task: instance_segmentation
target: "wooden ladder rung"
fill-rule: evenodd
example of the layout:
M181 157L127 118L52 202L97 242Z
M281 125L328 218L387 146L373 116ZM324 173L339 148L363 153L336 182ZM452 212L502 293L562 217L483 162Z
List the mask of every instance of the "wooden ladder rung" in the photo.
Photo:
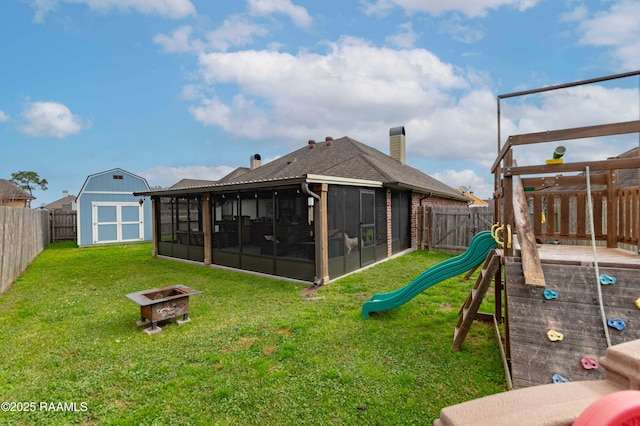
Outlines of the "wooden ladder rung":
M498 269L500 259L493 249L488 255L486 259L481 272L477 278L471 291L460 310L457 324L454 330L454 341L452 346L452 350L459 350L465 338L476 315L481 303L484 298L495 273Z

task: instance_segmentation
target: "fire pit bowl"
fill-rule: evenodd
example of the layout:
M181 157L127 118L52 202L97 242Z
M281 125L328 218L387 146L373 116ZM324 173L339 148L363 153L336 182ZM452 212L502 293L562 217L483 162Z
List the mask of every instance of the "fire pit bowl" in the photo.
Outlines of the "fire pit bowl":
M143 331L148 334L160 333L163 329L156 324L160 321L164 321L172 319L182 315L182 319L177 321L179 325L191 321L188 316L189 306L189 296L201 293L202 292L183 285L173 285L131 293L126 295L127 297L140 305L140 312L141 318L136 324L140 326L152 324Z

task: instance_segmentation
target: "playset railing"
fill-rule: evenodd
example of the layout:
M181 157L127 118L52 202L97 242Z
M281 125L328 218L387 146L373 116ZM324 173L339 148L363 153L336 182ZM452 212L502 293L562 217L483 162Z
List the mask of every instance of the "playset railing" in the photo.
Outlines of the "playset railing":
M591 240L590 220L592 215L595 239L608 247L618 247L622 244L638 247L640 232L640 201L638 183L640 164L640 149L635 149L623 155L598 161L576 162L564 162L561 158L548 161L544 164L518 166L514 158L514 149L520 146L622 135L640 132L640 120L628 121L509 136L504 145L500 146L500 125L498 135L498 155L492 167L494 178L494 198L496 219L497 223L514 224L514 209L528 210L531 230L537 241L545 243L570 243L583 240ZM498 101L498 118L500 114L500 99L525 95L632 76L640 75L640 71L630 73L499 96ZM633 179L625 179L624 186L620 185L620 174ZM519 196L522 201L519 206L515 201ZM506 248L508 256L514 248Z

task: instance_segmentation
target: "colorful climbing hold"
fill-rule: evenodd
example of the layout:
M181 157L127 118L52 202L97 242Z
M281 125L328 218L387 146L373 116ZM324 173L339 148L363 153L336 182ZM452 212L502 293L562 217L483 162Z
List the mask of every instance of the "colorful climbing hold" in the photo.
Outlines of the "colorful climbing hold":
M547 332L547 336L549 340L554 342L563 340L563 334L558 332L554 330L550 330Z
M548 300L555 299L557 299L559 295L558 296L558 292L549 289L545 289L543 293L543 297Z
M636 298L635 305L639 310L640 308L640 298L638 298L637 300Z
M616 329L619 331L621 331L625 329L626 326L625 321L619 318L613 318L615 319L611 319L607 320L607 322L608 326Z
M569 382L569 380L561 375L559 374L554 374L552 377L553 384L554 383L564 383Z
M599 278L600 283L603 285L608 285L615 284L617 278L609 276L605 274L601 274Z
M581 363L584 369L588 370L597 369L599 368L599 362L588 357L584 357L581 359Z

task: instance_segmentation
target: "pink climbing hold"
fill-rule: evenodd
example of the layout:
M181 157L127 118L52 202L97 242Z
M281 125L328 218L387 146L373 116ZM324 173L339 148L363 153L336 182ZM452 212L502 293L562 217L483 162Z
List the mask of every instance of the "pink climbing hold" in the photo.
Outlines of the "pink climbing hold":
M584 369L589 370L594 370L599 368L599 362L588 357L584 357L581 359L581 363Z

